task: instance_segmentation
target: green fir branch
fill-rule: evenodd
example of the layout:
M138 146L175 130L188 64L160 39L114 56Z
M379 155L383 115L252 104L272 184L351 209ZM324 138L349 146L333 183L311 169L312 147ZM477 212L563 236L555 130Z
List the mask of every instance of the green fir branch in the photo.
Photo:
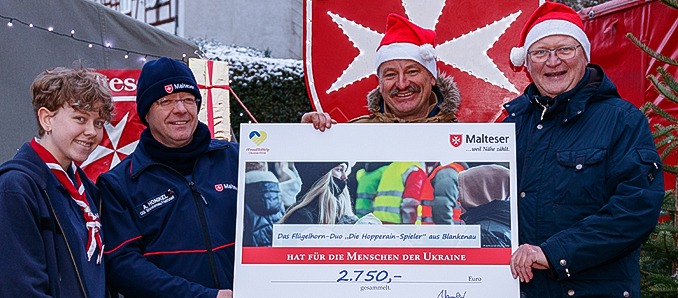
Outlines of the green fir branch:
M662 204L661 210L669 212L676 212L675 207L675 201L674 194L673 190L666 190L665 193Z
M669 212L672 213L678 211L678 210L675 209L674 206L671 206L667 204L666 204L661 207L661 211Z
M678 124L678 119L677 119L653 103L651 102L647 102L642 106L644 107L646 106L660 116L670 122Z
M655 258L646 254L641 254L641 256L639 258L640 263L646 263L651 261ZM642 270L641 269L641 273L646 274L652 274L652 273Z
M672 75L667 72L664 68L660 66L656 70L660 73L663 80L667 87L673 91L674 93L678 93L678 83Z
M663 222L657 224L654 231L656 233L658 242L663 242L668 241L666 237L672 238L674 234L678 233L677 227L672 224L673 223L667 222ZM678 249L677 247L672 247L671 251L672 250L676 251L674 250ZM669 242L673 243L672 239L670 239L671 241Z
M651 75L650 74L647 78L651 80L656 90L662 95L675 103L678 103L678 96L676 95L662 83L655 76Z
M664 232L672 234L678 233L678 227L677 227L672 224L660 223L656 225L655 231L659 233L662 232ZM674 248L674 252L676 249L678 248Z
M631 33L627 33L626 37L630 39L634 44L649 55L660 61L674 66L678 66L678 60L673 59L669 57L667 57L659 53L654 50L643 44Z
M678 142L673 142L669 145L661 152L660 157L663 162L667 157L673 153L675 148L678 147Z
M658 150L663 147L674 142L677 138L674 136L670 134L671 135L666 136L662 139L660 139L661 136L656 137L658 138L654 138L656 142L656 147Z
M665 172L673 174L678 175L678 167L670 165L663 164L663 169Z
M657 281L662 281L660 282L667 283L676 282L676 281L673 277L664 275L662 274L652 272L648 272L648 277Z
M678 293L678 284L669 285L665 284L658 284L650 287L649 290L650 291L654 293Z
M670 292L678 290L677 285L678 287L678 280L677 280L671 276L666 275L658 273L649 273L647 277L652 280L654 284L651 288L659 292Z
M665 146L669 144L671 144L675 142L678 143L678 137L674 136L673 134L669 134L669 135L662 137L655 138L657 152Z
M672 232L668 231L660 231L660 235L662 235L662 242L664 246L664 254L676 253L675 252L676 248L673 243L673 237Z
M660 0L660 2L668 6L673 8L674 9L678 9L678 1L674 0Z
M640 258L641 288L643 298L655 298L678 297L678 280L675 270L678 260L678 226L676 222L678 214L676 206L676 196L678 189L671 188L665 192L661 208L661 214L669 216L669 220L657 224L653 232L642 246ZM678 149L678 120L670 114L653 103L647 102L640 109L649 120L650 110L673 124L666 126L655 124L651 126L655 129L652 135L662 161ZM657 67L658 75L651 75L647 76L657 92L675 104L678 104L678 83L674 77L666 71L665 67ZM678 66L678 60L663 55L644 44L631 33L627 33L626 37L643 51L657 60L673 66ZM664 164L663 169L666 175L674 175L678 179L678 166ZM678 9L678 0L659 0L671 8Z
M664 126L660 124L657 124L653 126L655 129L655 131L651 133L654 140L663 136L666 136L666 138L662 140L670 139L670 137L676 137L670 132L675 131L677 131L678 126L674 125Z

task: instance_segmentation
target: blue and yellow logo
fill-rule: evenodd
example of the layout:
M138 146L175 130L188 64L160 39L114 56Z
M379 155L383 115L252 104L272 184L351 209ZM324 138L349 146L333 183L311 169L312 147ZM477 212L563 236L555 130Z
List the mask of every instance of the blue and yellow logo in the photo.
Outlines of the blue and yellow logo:
M261 145L266 139L267 138L267 134L263 131L252 131L251 133L250 131L249 137L257 146Z

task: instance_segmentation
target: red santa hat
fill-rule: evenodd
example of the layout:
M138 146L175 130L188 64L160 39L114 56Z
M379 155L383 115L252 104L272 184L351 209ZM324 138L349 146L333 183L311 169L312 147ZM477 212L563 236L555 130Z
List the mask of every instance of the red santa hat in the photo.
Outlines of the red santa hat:
M558 3L546 2L533 13L521 32L519 47L512 48L510 55L510 60L514 66L520 66L524 65L527 56L527 52L531 45L543 38L554 35L564 35L572 37L580 43L585 53L588 60L590 61L590 43L583 29L583 24L579 15L572 9L565 5Z
M434 47L434 41L436 34L434 31L422 28L414 24L402 16L395 14L389 14L387 20L387 27L386 32L377 50L376 57L376 64L377 76L379 66L383 63L388 61L402 59L415 61L423 66L437 79L436 53Z

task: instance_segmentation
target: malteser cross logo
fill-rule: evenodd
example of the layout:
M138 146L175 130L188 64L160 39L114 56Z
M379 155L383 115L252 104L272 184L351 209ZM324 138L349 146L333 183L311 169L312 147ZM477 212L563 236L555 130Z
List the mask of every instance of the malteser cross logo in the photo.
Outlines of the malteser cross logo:
M164 86L165 90L168 94L171 94L173 91L173 85L169 84L169 85Z
M450 134L450 141L451 145L455 147L459 147L462 143L463 134Z

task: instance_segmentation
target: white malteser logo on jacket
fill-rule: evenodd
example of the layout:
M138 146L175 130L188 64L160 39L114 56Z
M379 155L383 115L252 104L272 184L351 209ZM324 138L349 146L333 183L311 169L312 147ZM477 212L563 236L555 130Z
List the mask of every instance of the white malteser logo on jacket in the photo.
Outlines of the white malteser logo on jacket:
M237 190L237 187L232 184L215 184L215 189L220 192L224 190L224 189L228 189Z

